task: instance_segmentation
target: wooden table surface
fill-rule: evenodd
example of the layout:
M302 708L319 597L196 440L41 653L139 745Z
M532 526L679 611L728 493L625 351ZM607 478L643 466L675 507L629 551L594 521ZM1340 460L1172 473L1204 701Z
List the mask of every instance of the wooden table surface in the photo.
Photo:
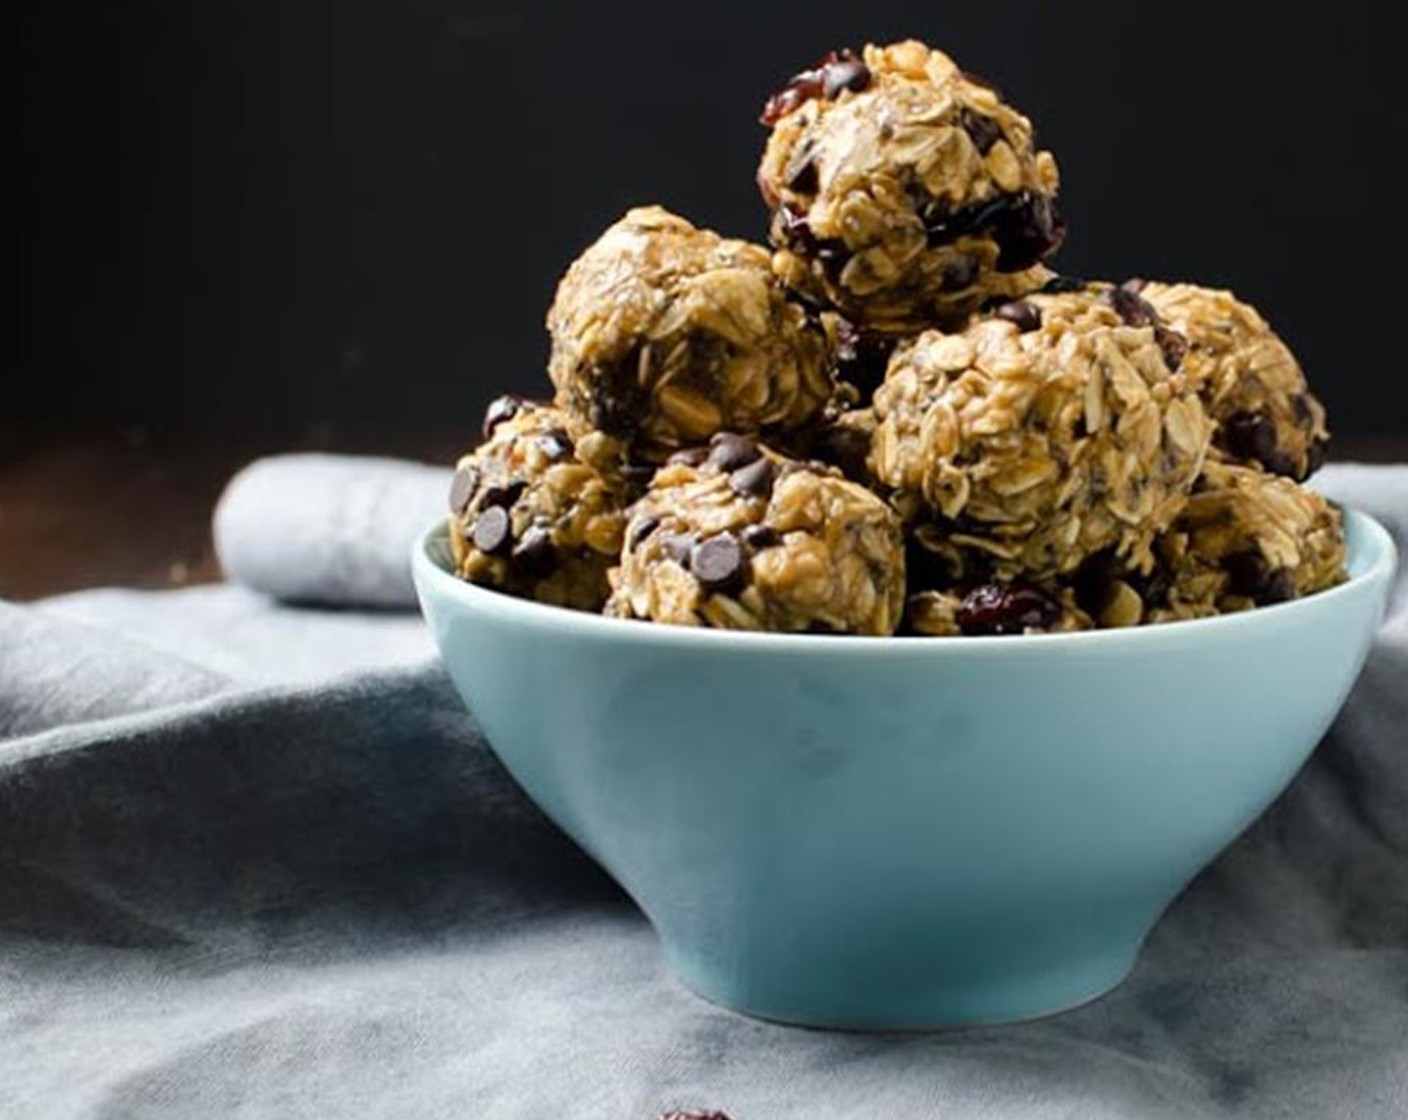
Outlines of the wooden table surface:
M224 484L242 465L261 455L292 449L392 455L450 464L475 433L366 433L322 425L296 430L251 432L231 429L190 430L140 426L60 432L0 427L0 599L25 600L90 586L117 585L156 588L211 581L220 578L210 539L210 512ZM1340 440L1333 458L1383 462L1408 460L1408 436L1375 440Z
M322 425L277 431L195 430L134 426L76 431L8 431L0 424L0 598L26 600L91 586L171 587L220 579L210 534L210 515L223 486L240 467L257 457L278 452L316 450L352 454L381 454L449 464L477 434L396 433L371 435Z

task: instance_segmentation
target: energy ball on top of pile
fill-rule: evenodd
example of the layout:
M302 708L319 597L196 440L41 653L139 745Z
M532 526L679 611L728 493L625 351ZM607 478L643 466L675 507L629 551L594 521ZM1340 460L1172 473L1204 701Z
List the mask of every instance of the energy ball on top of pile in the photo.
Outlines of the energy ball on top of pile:
M818 415L832 397L833 342L820 319L792 300L771 272L766 249L701 229L657 206L631 209L572 264L561 281L547 319L552 344L549 371L561 406L584 424L628 441L637 457L658 462L675 449L702 443L718 431L769 432L798 426Z
M868 44L861 53L834 52L812 69L799 73L766 104L762 119L772 130L756 177L772 216L773 267L786 283L819 305L833 307L861 328L902 335L936 324L953 326L990 299L1016 297L1041 287L1050 274L1040 263L1058 248L1065 230L1052 202L1059 186L1057 166L1051 153L1036 149L1031 121L1003 101L995 89L960 70L948 56L914 40L881 47Z
M1258 464L1270 472L1302 481L1320 467L1330 442L1324 407L1309 389L1296 357L1255 309L1228 292L1194 285L1135 281L1129 285L1156 309L1169 327L1184 335L1190 346L1182 367L1202 397L1215 426L1212 444L1229 459Z
M542 602L598 612L609 594L608 570L617 562L632 489L617 446L602 434L574 428L566 415L554 407L507 396L492 402L484 420L484 443L459 461L450 492L450 541L458 575L468 580Z
M897 348L873 405L877 421L869 463L911 528L917 545L931 552L953 581L1041 579L1072 574L1090 555L1107 550L1128 568L1147 570L1152 541L1179 514L1207 452L1210 426L1201 403L1179 369L1185 345L1136 294L1109 284L1093 284L1005 303L956 332L928 331Z
M1194 492L1171 528L1156 543L1156 565L1150 579L1133 582L1147 601L1147 621L1157 622L1211 616L1299 598L1344 582L1346 552L1340 513L1320 495L1286 478L1215 459L1210 460Z
M728 433L716 436L709 447L679 453L657 473L647 494L633 508L619 571L613 574L615 590L606 612L621 617L731 629L888 635L899 625L904 599L904 552L899 520L882 499L822 464L787 459L746 436Z

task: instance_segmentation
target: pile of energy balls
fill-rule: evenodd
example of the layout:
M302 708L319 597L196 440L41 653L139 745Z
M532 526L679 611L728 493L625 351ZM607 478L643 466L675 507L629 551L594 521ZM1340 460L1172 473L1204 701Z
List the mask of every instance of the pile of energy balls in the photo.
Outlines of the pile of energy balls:
M1184 283L1088 282L1057 274L1047 264L1062 242L1056 159L1036 146L1031 122L940 51L913 41L832 53L768 100L761 120L771 131L756 178L771 215L771 249L718 235L656 206L629 210L568 268L548 315L552 404L504 396L489 406L480 446L460 461L452 486L450 539L459 576L531 600L630 619L734 629L873 635L991 635L1119 627L1215 615L1307 595L1343 580L1345 551L1339 512L1299 483L1321 464L1328 440L1324 414L1291 352L1253 308L1224 292Z

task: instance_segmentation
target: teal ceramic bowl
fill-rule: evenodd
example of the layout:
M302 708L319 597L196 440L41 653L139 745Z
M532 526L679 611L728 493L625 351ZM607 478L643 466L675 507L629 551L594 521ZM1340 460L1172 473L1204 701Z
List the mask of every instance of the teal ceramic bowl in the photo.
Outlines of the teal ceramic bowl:
M890 639L737 633L614 620L521 601L452 578L443 528L430 531L413 553L415 585L449 674L501 760L538 805L621 883L653 924L673 972L704 997L745 1013L799 1024L853 1028L922 1028L1028 1018L1083 1003L1124 978L1150 928L1185 884L1278 796L1327 729L1359 672L1383 611L1395 557L1389 535L1366 515L1346 514L1351 580L1312 597L1243 614L1129 630L1002 638Z

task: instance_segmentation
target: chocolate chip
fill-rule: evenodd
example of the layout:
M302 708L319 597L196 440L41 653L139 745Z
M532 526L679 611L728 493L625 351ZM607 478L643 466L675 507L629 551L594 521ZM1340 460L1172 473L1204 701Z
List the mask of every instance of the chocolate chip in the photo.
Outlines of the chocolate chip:
M778 543L781 539L778 533L770 527L762 524L748 526L741 534L743 542L751 551L756 552L772 547Z
M1158 326L1160 322L1156 309L1134 291L1122 286L1109 289L1102 296L1126 325L1137 328Z
M940 270L941 288L946 291L960 291L973 285L977 280L980 270L979 261L970 254L958 253L945 260Z
M697 544L690 555L690 569L697 580L705 587L716 591L736 586L743 574L744 558L738 540L729 533L721 533Z
M729 479L730 488L740 496L760 498L768 496L771 492L775 478L775 467L765 458L759 458L751 463L731 472Z
M659 518L652 516L648 516L634 523L630 530L627 542L628 549L633 550L660 525Z
M1228 590L1234 594L1256 599L1262 594L1269 576L1269 567L1261 553L1253 549L1227 556L1223 562L1223 567L1228 577Z
M707 447L693 447L674 452L666 460L666 465L681 465L691 467L699 467L708 459L710 452Z
M959 112L959 123L967 133L980 154L986 156L993 146L1003 135L1000 125L991 117L966 107Z
M1295 598L1294 580L1291 571L1285 567L1272 569L1259 551L1252 549L1225 557L1222 565L1228 576L1228 590L1234 594L1249 598L1259 605L1267 605Z
M483 417L482 432L484 438L489 438L498 424L511 419L517 415L525 403L522 398L512 395L503 395L490 402Z
M762 454L755 441L747 437L731 433L721 433L713 437L707 459L708 464L725 472L730 472L754 462L760 458Z
M835 99L844 91L861 92L870 85L871 74L867 66L850 51L842 51L835 56L835 60L824 66L822 72L822 94L827 100Z
M1188 343L1183 335L1160 324L1154 327L1154 337L1162 353L1165 363L1170 371L1176 371L1179 367L1188 350Z
M1019 582L1004 583L994 582L976 587L964 597L956 613L956 620L964 635L1003 635L1020 634L1030 630L1046 630L1060 618L1060 604L1036 586Z
M1040 329L1042 321L1039 309L1024 299L1001 304L992 312L995 317L1014 324L1022 333Z
M1307 427L1312 423L1314 415L1308 400L1308 394L1302 392L1294 395L1290 401L1291 408L1297 423L1303 427Z
M518 500L526 488L526 482L519 480L500 486L494 486L485 490L482 497L482 505L486 507L508 507Z
M1088 282L1082 278L1064 275L1057 275L1047 282L1041 289L1043 293L1057 294L1084 291L1088 286Z
M1221 434L1223 444L1228 452L1238 459L1266 464L1276 453L1277 435L1274 425L1263 415L1241 411L1223 422Z
M473 497L479 482L479 472L473 465L467 465L458 469L453 478L449 494L449 508L452 513L458 515L463 514Z
M508 511L501 506L491 506L481 512L474 525L471 538L474 547L486 554L495 554L504 549L511 541L511 526Z
M570 436L564 429L554 428L540 436L537 441L539 447L550 461L556 462L571 456L575 450L575 446Z
M689 569L691 554L695 545L695 541L691 534L669 533L662 535L659 539L660 547L667 557L687 570Z
M663 1114L659 1120L731 1120L728 1115L719 1111L708 1111L702 1112L692 1111L672 1110Z
M556 551L552 543L550 532L544 527L534 526L526 532L511 554L511 558L516 570L531 578L541 578L550 573L555 566L557 557Z

